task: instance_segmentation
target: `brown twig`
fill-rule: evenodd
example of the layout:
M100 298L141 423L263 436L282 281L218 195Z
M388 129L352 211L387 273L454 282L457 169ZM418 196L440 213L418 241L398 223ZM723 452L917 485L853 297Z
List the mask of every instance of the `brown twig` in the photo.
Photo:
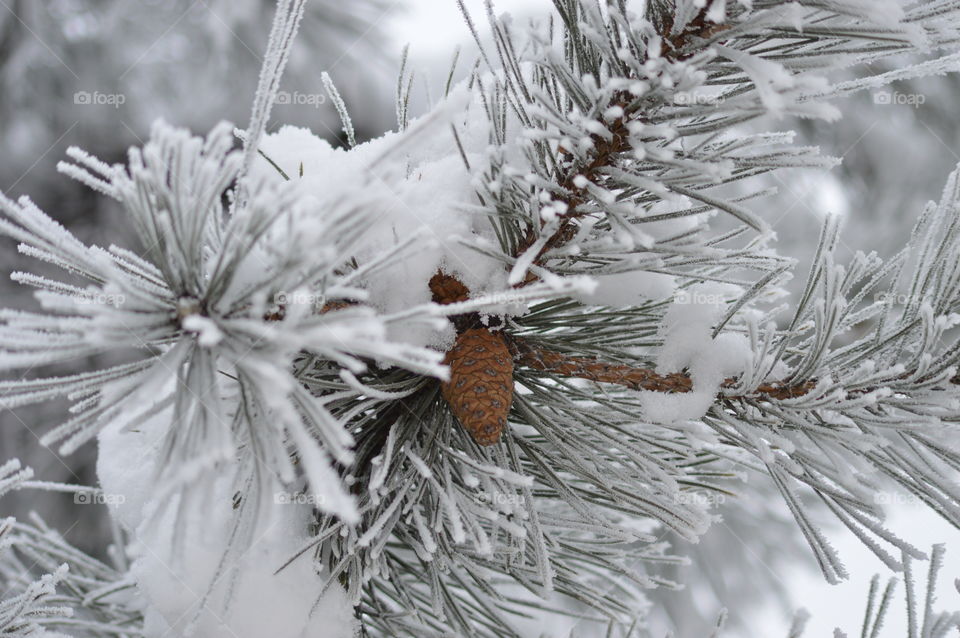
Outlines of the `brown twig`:
M667 393L686 393L694 390L691 376L682 373L660 374L651 369L632 367L624 364L608 363L592 358L571 356L542 348L522 339L514 338L508 342L516 364L536 370L573 378L578 378L596 382L614 384L633 389ZM768 398L780 400L796 398L806 395L816 387L816 381L807 381L796 385L773 383L763 384L747 395L739 397L731 396L724 398ZM735 378L727 378L721 386L727 388L735 386L739 380Z
M573 356L543 348L519 337L509 337L506 342L515 364L544 372L603 383L610 383L633 389L667 393L684 393L693 391L691 376L681 373L662 375L650 369L633 367L624 364L610 363L593 358ZM429 284L435 303L446 304L460 302L469 298L469 289L455 277L438 271L431 279ZM750 396L762 396L780 400L800 397L810 392L816 385L815 380L795 385L787 385L776 383L760 385ZM477 321L454 318L459 336L476 327ZM723 387L734 387L737 381L736 377L724 380Z
M576 231L576 225L572 222L581 215L577 209L589 200L588 189L576 186L577 177L582 176L592 181L601 168L610 164L613 156L630 150L628 124L630 115L626 113L611 124L609 128L611 135L610 139L597 135L593 135L596 152L591 161L575 170L571 170L561 182L561 188L570 194L556 198L567 206L567 212L558 229L538 252L533 263L540 266L543 255L548 251L563 245L573 237ZM539 230L531 227L516 248L515 256L522 254L535 243L539 235ZM628 106L629 95L620 94L614 103L624 109ZM526 280L519 285L524 285L531 280ZM567 154L562 149L560 153Z
M689 375L682 373L660 374L651 369L634 367L624 364L604 362L595 358L571 356L538 346L524 339L513 337L507 342L516 364L532 369L568 377L618 385L632 389L668 393L685 393L693 391L693 382ZM784 400L797 398L807 395L816 388L818 380L814 379L794 384L789 384L778 382L762 384L749 393L738 395L722 395L726 399L766 399ZM862 395L876 390L876 387L865 387L850 391L849 395ZM735 387L739 382L738 377L724 379L721 388ZM906 380L915 375L911 371L897 376L897 380ZM948 380L951 385L960 385L960 373Z

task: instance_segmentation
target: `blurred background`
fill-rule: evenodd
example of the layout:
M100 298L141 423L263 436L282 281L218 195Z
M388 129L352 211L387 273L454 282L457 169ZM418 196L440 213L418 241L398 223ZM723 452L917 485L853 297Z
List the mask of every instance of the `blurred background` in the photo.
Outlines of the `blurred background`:
M0 189L10 197L27 196L89 243L132 245L120 212L108 201L55 172L67 146L78 145L110 163L123 162L127 147L142 144L157 117L203 134L221 119L246 124L272 14L272 0L0 0ZM838 104L845 116L839 123L785 120L756 123L769 130L797 130L800 140L844 161L831 174L792 172L774 180L781 193L759 205L779 236L779 250L800 260L798 276L802 280L824 214L844 216L844 258L861 249L888 256L902 245L925 201L938 197L947 175L960 160L960 119L955 112L960 80L952 76L898 84L890 89L857 95ZM404 46L410 44L407 72L413 71L411 113L422 113L441 94L456 48L461 48L458 77L471 69L477 53L454 0L311 0L273 118L273 128L286 124L305 126L335 142L343 137L339 118L324 94L320 73L329 72L344 98L361 141L395 127L397 81ZM785 636L791 611L804 606L814 615L807 636L831 635L835 625L857 634L869 578L884 567L847 532L834 528L830 533L854 577L837 588L824 584L776 495L769 496L721 505L723 519L699 545L678 547L692 556L695 564L671 575L692 585L683 594L653 593L655 636L672 629L677 638L705 637L721 607L731 608L730 636ZM66 458L40 446L38 437L66 418L65 403L53 402L28 409L0 412L0 462L17 456L44 480L95 484L95 447L91 445ZM33 510L84 550L101 555L110 536L107 513L103 507L74 505L72 497L23 491L4 498L0 514L21 517ZM948 552L940 599L944 608L960 610L960 598L952 585L960 564L960 534L904 496L891 495L892 526L920 546L947 541ZM10 283L6 274L27 267L10 241L0 242L0 292L5 307L30 307L30 291ZM510 12L518 24L550 10L550 0L497 0L496 12ZM483 0L465 1L484 37ZM903 636L903 612L891 615L888 636ZM66 373L104 362L80 361ZM769 487L753 486L756 498Z

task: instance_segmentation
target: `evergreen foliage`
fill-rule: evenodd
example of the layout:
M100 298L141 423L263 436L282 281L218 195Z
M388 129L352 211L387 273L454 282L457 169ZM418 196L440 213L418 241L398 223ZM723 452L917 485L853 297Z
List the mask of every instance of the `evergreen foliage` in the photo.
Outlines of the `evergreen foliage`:
M746 133L746 124L767 113L833 120L839 113L830 100L898 80L951 72L959 62L960 0L933 0L904 6L893 0L655 0L639 15L625 1L555 0L551 19L528 30L489 14L494 40L466 82L425 118L409 120L403 77L398 92L398 134L342 152L365 166L337 189L312 188L308 150L266 151L264 133L305 0L280 0L250 125L235 146L232 127L222 124L203 139L161 123L125 166L109 166L75 148L60 170L123 204L143 251L84 245L26 200L0 199L0 231L18 241L23 254L64 268L62 282L18 272L14 279L37 288L40 312L0 311L0 368L19 371L122 347L141 353L130 363L68 376L0 382L0 408L65 397L75 401L71 417L43 439L68 453L93 438L166 421L149 508L141 525L160 525L164 513L182 506L200 478L235 467L235 528L220 560L224 574L252 543L258 514L275 485L317 494L311 536L289 561L313 560L320 574L309 586L318 603L341 586L368 636L525 636L521 619L569 613L586 635L642 636L647 588L677 586L660 569L683 562L662 537L695 540L709 532L717 496L759 497L767 480L783 498L829 583L846 578L846 568L811 515L805 494L852 531L892 570L904 572L912 593L912 563L928 556L884 527L883 490L904 489L960 528L958 417L960 290L960 172L950 176L940 200L923 210L901 252L888 261L863 253L842 265L836 255L841 224L827 215L801 296L785 304L781 290L797 266L774 252L776 211L765 211L766 173L836 164L782 132ZM77 635L137 635L126 607L98 608L98 593L130 585L125 574L74 554L57 538L11 522L15 546L67 564L0 607L15 636L32 635L20 627L55 626L53 602L89 611ZM442 216L469 220L469 234L392 224L392 247L371 246L370 233L410 187L445 189L430 163L452 158L472 180ZM922 615L909 592L914 635L945 636L958 617L933 613L931 592ZM428 275L384 293L391 269L430 265ZM485 429L504 388L513 388L506 425ZM872 74L870 63L910 53L924 61ZM871 600L863 635L874 634L890 595ZM829 71L855 66L858 78L832 84ZM326 79L353 145L347 108ZM939 547L931 555L931 574L943 561ZM200 523L182 516L175 527L186 530Z

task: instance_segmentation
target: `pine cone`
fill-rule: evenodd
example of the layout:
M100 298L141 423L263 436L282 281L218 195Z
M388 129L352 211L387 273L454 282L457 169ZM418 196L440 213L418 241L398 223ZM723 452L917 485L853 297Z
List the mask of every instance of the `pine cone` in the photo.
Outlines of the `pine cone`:
M465 301L469 298L469 291L465 285L456 278L439 271L429 280L429 287L433 295L434 302L442 304L450 304Z
M460 333L453 347L447 354L443 362L451 367L451 380L442 384L441 392L454 414L478 445L485 446L496 444L505 428L513 397L513 361L503 334L499 332L495 333L483 328L474 328Z

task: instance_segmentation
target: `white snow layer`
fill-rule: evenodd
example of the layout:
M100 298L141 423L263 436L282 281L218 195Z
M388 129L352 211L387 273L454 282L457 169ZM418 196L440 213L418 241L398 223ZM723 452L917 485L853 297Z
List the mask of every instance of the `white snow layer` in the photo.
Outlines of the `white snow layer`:
M223 467L215 477L198 480L184 493L157 510L153 479L162 440L169 426L169 410L132 431L104 430L99 439L98 477L114 516L133 538L130 549L134 559L131 570L145 607L145 638L194 635L203 638L315 638L354 638L360 630L345 590L335 581L321 597L319 577L308 552L275 574L306 542L312 511L310 500L276 490L261 490L267 496L253 515L255 521L250 545L223 560L232 535L238 528L234 500L236 465ZM182 526L177 532L174 523L178 516Z
M265 137L261 146L264 154L290 177L292 185L316 202L316 214L322 215L325 202L335 201L339 194L354 196L359 191L382 202L381 216L363 232L362 244L356 255L360 267L412 241L399 261L365 274L363 283L371 301L383 312L398 312L431 300L428 281L439 269L456 276L476 295L507 289L505 265L468 247L496 240L485 214L472 214L468 207L477 204L470 170L465 165L450 128L454 124L471 166L482 166L488 142L486 120L463 108L455 118L447 114L464 105L465 96L458 93L449 109L441 107L410 125L408 132L388 134L348 150L335 148L307 129L286 126ZM389 338L417 345L444 347L453 339L450 332L419 324L392 322ZM276 180L284 179L272 164L261 157L255 168L256 175Z
M664 341L657 358L657 372L663 375L687 370L693 382L693 391L686 393L670 393L641 391L641 400L645 416L650 422L668 425L677 424L701 418L712 405L721 385L726 378L742 374L751 363L752 352L748 339L742 335L724 332L713 339L712 331L723 316L726 296L722 286L715 284L697 284L676 297L664 317Z

